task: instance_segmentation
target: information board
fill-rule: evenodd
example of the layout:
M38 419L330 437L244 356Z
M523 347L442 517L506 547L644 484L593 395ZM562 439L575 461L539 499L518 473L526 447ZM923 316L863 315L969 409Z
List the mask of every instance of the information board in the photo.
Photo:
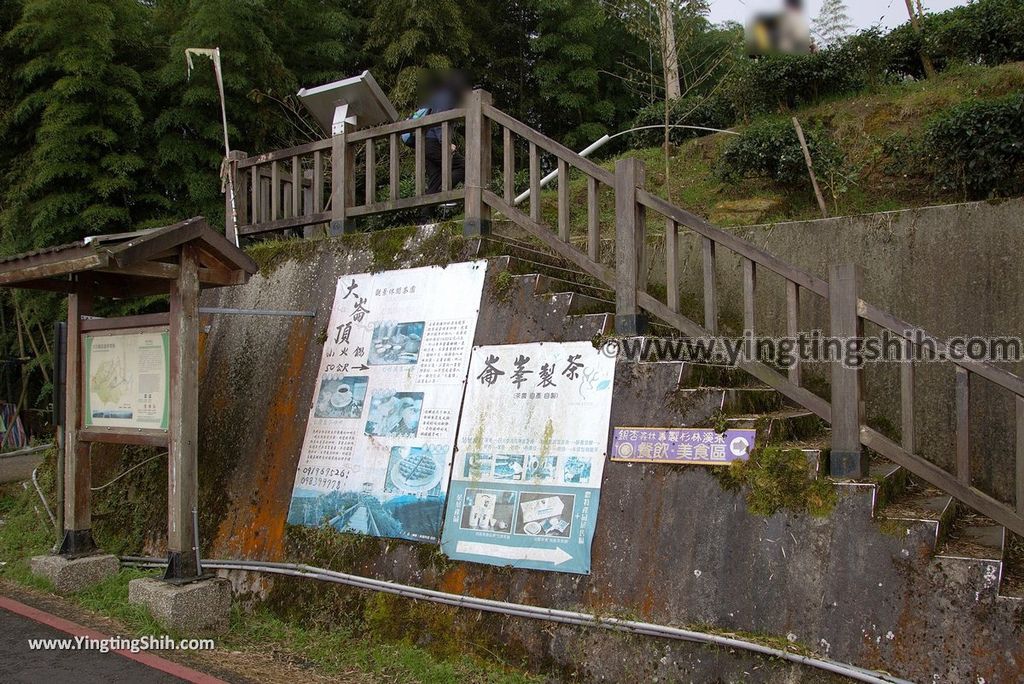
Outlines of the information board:
M590 552L597 516L603 470L606 454L616 360L587 342L571 343L538 343L474 348L458 438L458 454L453 474L442 539L443 551L451 558L495 565L584 574L590 573Z
M293 491L287 522L315 527L326 523L339 531L434 542L439 538L461 400L476 326L487 261L346 276L339 279Z
M84 404L82 418L84 427L167 430L169 423L169 333L165 330L146 330L90 333L82 336L84 383L82 395Z

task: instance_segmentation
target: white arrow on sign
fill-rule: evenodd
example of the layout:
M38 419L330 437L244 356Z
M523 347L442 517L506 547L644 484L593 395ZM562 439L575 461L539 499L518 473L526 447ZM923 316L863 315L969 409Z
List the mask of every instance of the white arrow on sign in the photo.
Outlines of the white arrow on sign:
M523 560L545 562L549 562L555 565L559 565L573 558L560 547L550 548L519 548L487 543L466 541L457 541L456 552L470 554L494 557L510 560Z

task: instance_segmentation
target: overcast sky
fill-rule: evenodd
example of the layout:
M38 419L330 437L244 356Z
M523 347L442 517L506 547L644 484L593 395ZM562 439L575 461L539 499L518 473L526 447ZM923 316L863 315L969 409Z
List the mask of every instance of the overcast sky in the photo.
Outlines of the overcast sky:
M883 27L894 27L908 20L905 0L846 0L848 13L856 29L867 28L880 23ZM710 20L714 22L733 20L744 23L751 13L765 9L775 9L781 6L781 0L711 0ZM955 6L967 4L966 0L922 0L926 11L941 11ZM808 15L812 20L819 13L823 0L805 0L805 7Z

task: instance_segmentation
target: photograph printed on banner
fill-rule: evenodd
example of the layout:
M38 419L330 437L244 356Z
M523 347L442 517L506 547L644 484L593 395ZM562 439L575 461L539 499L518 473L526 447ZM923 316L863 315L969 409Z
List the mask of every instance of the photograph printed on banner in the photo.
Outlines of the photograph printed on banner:
M463 471L463 477L473 479L489 478L492 474L494 463L494 455L485 453L471 453L466 455Z
M520 496L518 516L515 525L514 533L518 535L560 537L565 538L570 536L574 508L575 496L570 494L558 494L534 492L523 492Z
M387 389L374 391L371 398L369 414L365 429L367 435L391 437L411 437L417 434L424 396L424 392L400 392Z
M384 492L391 493L426 493L438 487L445 472L448 451L447 447L437 445L435 446L395 446L391 447Z
M508 534L512 526L512 521L515 514L517 493L510 491L475 489L467 489L465 498L460 526L464 529L495 532Z
M425 325L424 321L410 322L381 321L374 326L368 357L368 365L413 365L417 363L419 357Z
M346 376L344 377L327 377L322 380L316 401L314 415L318 418L347 419L354 419L362 417L368 383L368 376Z

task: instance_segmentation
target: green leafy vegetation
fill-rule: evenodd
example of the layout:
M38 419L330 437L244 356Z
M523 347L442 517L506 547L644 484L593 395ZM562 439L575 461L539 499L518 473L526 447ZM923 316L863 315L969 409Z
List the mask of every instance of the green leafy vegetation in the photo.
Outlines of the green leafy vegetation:
M809 176L802 148L793 124L787 120L768 120L749 127L738 137L728 142L719 160L718 174L725 180L732 181L749 176L760 176L769 178L780 185L789 188L810 187ZM830 174L839 168L842 162L842 153L821 127L813 130L805 130L805 137L817 173Z
M734 491L745 490L748 508L754 514L768 516L784 511L795 513L808 513L815 516L825 516L834 508L837 498L834 486L826 480L814 478L810 472L806 454L801 449L787 449L779 447L768 447L755 450L747 461L738 461L719 473L720 481L726 489Z
M436 643L434 649L415 644L436 628L447 629L453 622L457 609L381 594L357 593L366 605L362 612L344 624L336 623L329 628L305 617L284 618L264 605L248 611L236 603L232 611L230 632L218 639L219 650L262 652L272 649L303 660L319 672L330 675L355 670L387 680L445 684L467 681L498 684L523 684L538 680L494 659L490 653L465 652L466 640L452 640ZM49 583L30 574L28 558L49 552L55 537L35 491L14 483L0 488L0 578L43 591L51 591ZM70 600L87 609L115 619L136 635L163 635L169 632L157 624L143 607L128 603L128 583L135 578L154 576L156 572L124 567L118 574L70 596ZM333 533L332 537L348 539L353 536ZM317 531L313 530L309 542L316 538ZM376 547L380 540L368 538Z

